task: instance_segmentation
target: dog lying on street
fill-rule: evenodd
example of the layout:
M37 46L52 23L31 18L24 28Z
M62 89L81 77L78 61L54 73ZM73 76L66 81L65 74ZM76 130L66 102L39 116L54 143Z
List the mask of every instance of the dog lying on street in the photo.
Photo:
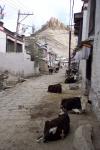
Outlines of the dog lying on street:
M46 121L45 123L44 130L44 135L38 139L37 140L38 143L41 139L44 143L45 142L54 141L65 138L68 134L70 130L70 119L68 115L67 111L62 110L58 117L50 121Z

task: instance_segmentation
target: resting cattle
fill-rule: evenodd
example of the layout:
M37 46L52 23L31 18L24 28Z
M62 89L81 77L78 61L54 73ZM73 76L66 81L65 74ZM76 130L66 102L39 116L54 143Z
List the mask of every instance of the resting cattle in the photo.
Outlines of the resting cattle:
M68 134L70 129L70 119L66 111L65 113L64 110L58 117L50 121L46 121L45 123L44 132L43 138L43 142L53 141L65 138Z
M62 88L61 84L57 84L53 85L49 85L48 88L48 92L55 93L62 93Z
M76 109L82 109L81 104L81 102L80 97L74 97L72 98L62 99L61 104L60 108L61 106L62 110L63 108L67 110L68 111L74 109L78 108Z
M66 109L67 111L71 111L71 110L76 113L81 113L86 111L86 109L87 103L91 104L91 101L88 100L86 96L81 96L83 97L75 97L64 99L62 99L60 107L63 109Z
M76 75L77 72L78 74L78 70L76 69L72 69L71 72L72 74Z
M65 83L76 83L77 80L73 78L75 77L73 75L72 77L68 77L65 79Z

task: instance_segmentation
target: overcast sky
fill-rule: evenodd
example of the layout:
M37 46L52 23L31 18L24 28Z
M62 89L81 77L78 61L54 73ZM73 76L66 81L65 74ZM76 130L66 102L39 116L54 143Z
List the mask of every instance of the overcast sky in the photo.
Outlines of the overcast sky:
M56 17L57 18L65 24L68 25L69 21L69 4L70 0L0 0L0 4L1 6L5 5L5 12L4 10L5 15L4 20L3 19L6 28L11 29L9 30L15 31L17 18L18 9L22 10L21 11L21 12L28 13L34 13L34 15L32 16L30 16L21 23L25 24L30 25L34 24L36 29L40 28L41 26L42 25L52 17ZM82 1L80 0L74 0L75 2L74 8L74 12L78 12L81 11L82 3Z

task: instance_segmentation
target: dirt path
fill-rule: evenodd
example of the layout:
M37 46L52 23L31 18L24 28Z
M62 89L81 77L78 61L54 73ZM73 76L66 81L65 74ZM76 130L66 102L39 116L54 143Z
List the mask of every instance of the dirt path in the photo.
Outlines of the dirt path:
M81 124L90 123L94 126L95 126L95 140L96 150L100 150L98 148L99 143L98 140L98 134L96 134L98 130L98 123L94 115L90 112L87 113L87 115L76 115L70 114L71 122L71 131L69 135L66 139L50 143L45 144L43 143L38 143L36 142L36 138L42 133L45 120L50 119L56 116L59 111L59 106L60 102L63 97L77 96L81 93L80 92L79 90L67 90L61 94L51 94L47 92L47 88L49 84L57 83L59 82L63 82L64 80L64 75L65 71L61 70L59 73L51 75L45 75L40 77L29 79L25 82L21 84L19 84L15 87L12 89L7 90L2 92L0 92L0 150L61 150L63 147L63 150L72 150L72 145L73 135L76 128Z

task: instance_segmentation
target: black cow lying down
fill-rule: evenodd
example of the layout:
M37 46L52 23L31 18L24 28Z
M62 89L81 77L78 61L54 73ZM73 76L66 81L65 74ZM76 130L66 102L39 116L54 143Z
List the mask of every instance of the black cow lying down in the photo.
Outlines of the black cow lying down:
M68 77L65 79L65 83L76 83L77 81L77 80L73 78L75 77Z
M68 111L73 111L73 113L81 113L86 111L86 107L87 103L91 104L91 101L87 99L88 98L84 96L82 97L75 97L64 99L62 99L61 103L60 108L65 109Z
M55 93L62 93L62 85L60 84L57 84L53 85L49 85L48 88L48 92Z
M44 134L41 138L37 139L37 143L38 142L42 139L43 142L54 141L65 138L68 134L70 130L70 119L67 113L67 112L62 111L61 115L60 113L58 117L50 121L46 121L45 124L44 130Z

